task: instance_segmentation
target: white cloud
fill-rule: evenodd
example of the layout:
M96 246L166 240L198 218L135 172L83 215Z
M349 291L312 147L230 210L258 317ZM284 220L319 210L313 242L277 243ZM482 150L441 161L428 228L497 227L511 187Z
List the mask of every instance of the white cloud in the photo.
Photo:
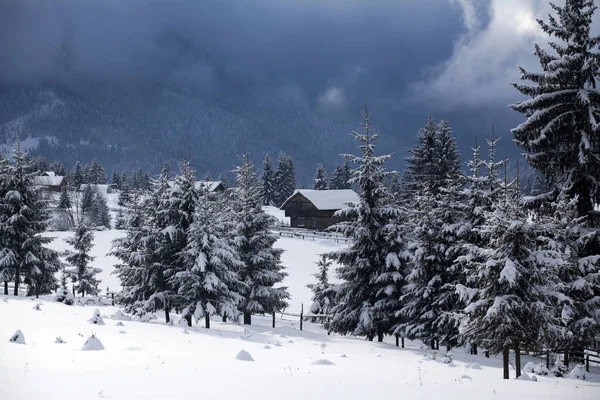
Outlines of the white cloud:
M346 103L346 98L343 89L339 87L329 87L318 99L319 105L324 108L333 109L337 109L342 107Z
M541 31L536 19L546 19L551 9L547 0L490 0L485 11L488 21L484 26L477 18L476 5L481 3L477 0L449 0L462 8L466 33L455 43L452 56L443 63L428 70L425 79L413 85L414 94L417 99L428 101L436 101L450 108L503 103L509 104L519 99L519 93L511 87L510 83L519 79L518 67L522 66L529 69L538 69L539 65L536 58L532 55L535 43L545 44L550 38Z

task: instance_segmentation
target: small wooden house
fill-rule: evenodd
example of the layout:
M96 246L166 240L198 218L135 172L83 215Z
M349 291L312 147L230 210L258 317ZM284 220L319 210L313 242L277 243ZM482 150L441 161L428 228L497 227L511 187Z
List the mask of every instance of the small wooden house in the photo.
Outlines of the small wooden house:
M311 190L299 189L282 204L281 209L285 211L285 216L290 218L290 226L294 227L318 230L321 231L341 221L341 218L334 217L334 213L346 206L347 203L358 203L359 197L354 191L349 189L339 190Z
M204 181L197 181L196 184L196 188L200 190L201 189L207 189L209 193L223 193L225 190L225 188L221 181L206 181L202 180Z
M38 176L34 177L34 185L40 189L53 192L60 192L63 187L67 186L67 179L63 176L58 176L52 171L45 171Z

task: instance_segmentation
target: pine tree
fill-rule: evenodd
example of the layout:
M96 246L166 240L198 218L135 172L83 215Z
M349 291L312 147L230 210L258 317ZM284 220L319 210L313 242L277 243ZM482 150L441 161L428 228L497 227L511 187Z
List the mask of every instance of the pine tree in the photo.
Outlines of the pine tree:
M550 223L545 226L549 228L538 240L543 240L543 247L559 252L563 255L562 262L557 263L554 273L556 277L548 291L554 295L557 306L557 317L562 331L554 343L548 343L554 347L569 350L582 350L591 346L600 333L600 324L597 323L600 313L597 306L600 302L600 255L590 253L590 249L596 247L599 239L597 231L585 227L585 217L577 217L577 198L568 200L568 190L562 189L556 201L552 205L553 213Z
M259 184L248 155L244 154L241 159L241 165L235 168L236 186L233 190L231 202L231 213L233 228L233 241L242 263L238 272L240 280L244 283L241 293L243 299L239 305L239 311L244 315L244 324L251 324L251 315L255 313L264 314L282 310L287 306L286 299L290 298L286 287L274 287L287 276L281 261L281 255L283 250L273 247L278 237L269 231L270 217L263 211Z
M93 200L91 206L89 210L88 216L90 223L94 226L103 226L110 230L111 226L111 219L108 206L106 200L96 187L93 191Z
M66 186L62 188L61 193L59 200L59 202L57 208L64 210L70 210L72 206L68 191Z
M5 202L5 197L8 190L6 183L8 182L9 176L9 161L0 151L0 223L7 220L9 216L8 209L3 206ZM8 295L8 282L13 279L13 270L12 265L5 264L7 265L2 266L2 260L0 260L0 281L4 282L4 295ZM8 241L8 236L0 235L0 254L2 254L3 249L7 247ZM0 228L0 233L1 232L1 225Z
M218 178L224 189L226 190L229 188L228 177L227 179L227 174L226 172L222 172L219 176L219 178Z
M65 239L65 242L73 247L74 251L69 250L65 251L66 261L72 268L66 272L73 282L74 292L78 293L83 297L87 294L95 297L99 292L98 286L101 281L96 277L102 270L102 269L91 266L95 258L90 255L93 244L94 237L93 232L85 223L79 223L75 229L74 235L72 237Z
M596 8L593 0L566 0L564 7L552 5L559 18L549 15L549 23L537 20L544 32L557 38L560 42L549 42L553 54L536 45L535 54L539 59L542 72L530 72L520 67L521 80L530 81L532 85L512 83L516 90L531 98L509 106L527 117L527 121L512 130L516 144L527 151L526 159L535 168L541 171L558 186L570 188L569 197L578 196L578 215L584 216L593 209L593 204L600 200L600 190L597 177L600 173L600 144L598 120L600 116L600 93L595 88L600 66L600 54L596 51L600 41L600 36L591 36L590 29L593 14Z
M81 203L80 208L81 206L81 213L85 214L90 212L93 206L96 195L94 186L91 184L85 184L82 196Z
M196 186L195 173L188 161L180 161L180 173L175 180L172 188L169 184L169 178L164 168L157 190L153 196L158 202L156 214L152 226L158 235L156 253L157 259L157 269L155 273L157 277L165 278L164 284L157 278L157 283L161 283L160 288L157 284L156 293L164 293L159 297L155 295L156 299L161 301L168 317L167 310L174 306L180 308L188 307L184 297L178 293L179 275L188 269L183 252L188 242L188 231L192 223L195 210L200 194ZM187 313L186 316L190 325L192 314Z
M121 174L115 169L113 169L111 180L111 184L115 186L114 187L120 190L121 188Z
M333 172L331 175L329 184L329 188L335 190L341 189L341 182L342 168L340 164L336 164Z
M208 170L205 175L203 180L207 182L208 182L212 181L212 177L210 171L211 170Z
M541 226L541 222L531 222L526 214L519 210L518 199L511 195L496 204L493 211L485 213L485 222L480 228L481 234L490 238L484 253L486 258L477 264L477 268L470 272L469 282L477 282L477 293L465 311L470 315L464 327L464 334L483 346L493 354L503 353L504 361L504 378L508 380L508 358L510 349L514 349L517 357L517 378L520 374L520 349L534 349L547 338L553 335L552 328L555 324L551 304L546 289L552 286L553 270L562 259L562 254L539 244L540 235L547 229Z
M294 193L296 183L293 163L291 158L284 153L280 153L278 160L278 165L274 177L275 187L274 191L275 201L274 206L281 206L286 199Z
M417 146L410 151L411 155L408 159L406 180L404 189L410 190L408 225L413 235L407 249L412 269L407 277L407 284L402 298L402 307L398 315L402 320L395 329L410 339L417 339L431 343L432 348L438 348L440 342L449 348L458 345L461 314L457 309L458 296L456 292L456 286L462 283L462 276L459 264L453 262L462 252L462 236L468 229L462 192L463 181L460 173L459 155L449 125L443 121L437 127L431 117L424 128L419 131Z
M71 174L71 183L74 187L79 188L81 184L86 183L85 181L85 177L83 168L80 161L77 161Z
M0 202L0 275L4 277L11 277L14 281L14 295L18 295L18 287L23 280L28 286L28 293L38 295L48 293L55 289L56 285L55 273L59 270L61 265L58 252L46 247L55 238L42 236L43 232L47 229L47 223L49 216L46 203L40 197L33 184L33 178L36 174L28 160L28 155L21 152L19 140L17 143L17 148L13 153L13 162L8 164L4 161L1 168L4 172L0 191L4 195Z
M67 187L66 186L62 188L61 193L57 207L58 218L62 218L62 226L66 229L71 229L73 225L74 221L72 210L72 206Z
M210 317L214 315L220 315L224 317L236 315L238 305L242 299L238 291L243 288L243 283L239 279L237 272L242 265L236 250L228 242L224 220L218 201L211 199L209 193L205 191L197 204L192 223L188 232L187 245L180 255L186 270L178 272L174 278L180 299L179 304L184 307L182 315L193 315L197 321L204 317L206 328L210 328Z
M272 166L271 161L268 154L265 157L263 164L263 168L261 178L261 186L263 202L264 205L273 205L276 203L275 182L275 175Z
M127 223L125 215L122 209L123 208L119 208L116 217L114 227L117 230L123 230L127 227Z
M329 187L331 189L350 189L351 187L349 181L352 177L352 171L350 165L346 159L342 165L336 164L335 168L330 180Z
M326 315L331 313L336 304L337 289L337 285L329 283L329 278L328 276L332 261L327 258L326 255L322 255L317 263L320 271L313 276L317 279L317 283L306 285L312 291L312 304L309 311L313 314L317 314ZM314 322L323 322L326 330L329 326L329 322L325 320L317 320L316 318L311 320Z
M327 190L328 188L328 182L326 173L324 168L322 164L318 164L316 172L314 176L314 182L313 189L316 190Z
M374 156L374 143L379 134L372 131L371 114L366 108L361 113L363 121L360 132L353 132L362 152L362 156L344 155L348 159L358 166L350 182L356 187L360 200L356 203L336 212L335 216L346 220L331 228L349 238L350 246L328 254L327 257L341 265L336 272L342 282L339 286L337 301L329 329L337 333L365 336L371 341L376 335L379 341L383 341L383 336L392 332L395 321L394 313L398 308L404 269L401 253L404 249L403 237L400 231L401 210L388 203L389 195L383 182L396 173L383 170L385 162L390 159L390 155Z
M66 174L65 168L63 164L57 161L54 161L51 165L50 163L49 169L54 172L57 176L65 176Z

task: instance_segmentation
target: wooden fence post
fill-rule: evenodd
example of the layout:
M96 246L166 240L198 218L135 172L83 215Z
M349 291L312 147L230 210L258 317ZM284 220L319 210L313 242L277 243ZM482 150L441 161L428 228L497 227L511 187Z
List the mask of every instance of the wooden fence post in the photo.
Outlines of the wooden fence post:
M405 347L404 336L402 336L401 341L401 347L403 348Z
M399 335L395 335L395 341L396 347L399 347Z
M301 303L301 307L300 320L300 331L304 330L303 329L303 303Z
M275 328L275 319L276 315L275 311L273 311L272 316L272 328Z
M113 307L115 305L114 296L114 292L112 292L111 295L111 303Z
M550 367L550 352L551 351L547 350L546 355L546 368L549 369Z
M586 372L588 372L589 374L590 362L590 354L588 354L590 353L586 354Z

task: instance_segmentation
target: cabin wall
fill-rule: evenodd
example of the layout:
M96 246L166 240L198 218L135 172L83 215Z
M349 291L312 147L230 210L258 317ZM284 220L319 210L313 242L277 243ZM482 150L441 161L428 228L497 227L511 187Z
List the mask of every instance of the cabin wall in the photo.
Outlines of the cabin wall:
M309 201L303 196L299 195L287 204L283 209L285 212L285 216L290 218L290 227L312 229L322 231L335 224L341 220L332 216L338 210L319 210Z

